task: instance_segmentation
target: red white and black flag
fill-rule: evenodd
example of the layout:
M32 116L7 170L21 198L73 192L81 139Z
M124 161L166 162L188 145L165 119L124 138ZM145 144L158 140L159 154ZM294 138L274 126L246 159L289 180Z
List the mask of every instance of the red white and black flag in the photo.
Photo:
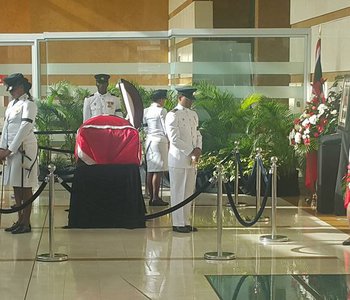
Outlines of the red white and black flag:
M317 106L322 103L325 103L326 100L323 87L325 80L323 79L321 61L321 38L319 38L316 44L315 59L315 67L313 76L312 87L312 96L310 102L312 106ZM306 159L305 182L305 186L313 193L315 193L316 187L318 169L317 160L317 151L311 151L306 154Z
M315 58L315 67L313 77L312 88L312 92L315 96L322 97L322 100L324 100L323 91L323 85L325 80L323 79L322 75L321 56L321 39L319 38L316 45Z

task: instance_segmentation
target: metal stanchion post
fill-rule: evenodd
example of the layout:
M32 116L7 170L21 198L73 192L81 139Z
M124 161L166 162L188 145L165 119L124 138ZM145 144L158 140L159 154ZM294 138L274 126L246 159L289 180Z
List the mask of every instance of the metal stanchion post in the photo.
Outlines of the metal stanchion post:
M54 165L50 164L48 167L50 173L49 174L49 253L48 253L37 255L37 261L51 262L64 261L68 260L68 256L66 254L54 253L54 189L55 177L54 172L56 168Z
M286 236L281 235L277 235L277 226L276 222L277 210L277 161L278 161L277 157L272 157L271 160L272 164L271 168L272 178L272 205L271 203L272 211L271 220L272 230L272 234L270 235L265 235L260 237L260 241L264 243L277 242L284 242L288 241L288 237Z
M247 206L247 203L243 202L239 202L238 189L239 191L239 163L236 157L235 166L235 206L238 207L243 207ZM235 153L238 154L239 152L239 141L236 141L234 142L235 146Z
M256 156L256 214L257 214L261 207L261 167L259 163L259 162L261 159L261 153L262 149L260 148L256 148L257 153ZM268 222L270 218L266 216L261 216L258 220L258 222Z
M209 252L205 253L204 258L210 260L228 260L235 259L235 254L231 252L223 252L222 249L222 180L222 167L218 165L217 170L217 186L218 190L217 195L217 252Z

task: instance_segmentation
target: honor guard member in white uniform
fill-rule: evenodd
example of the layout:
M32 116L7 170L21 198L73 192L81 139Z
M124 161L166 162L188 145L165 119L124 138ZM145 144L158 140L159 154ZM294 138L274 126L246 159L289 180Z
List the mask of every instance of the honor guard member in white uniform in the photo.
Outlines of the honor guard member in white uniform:
M5 114L5 119L0 142L0 159L6 164L4 170L4 185L8 185L13 186L16 205L17 207L32 197L32 190L38 185L37 167L38 169L37 160L38 149L37 140L34 134L34 124L37 113L37 107L32 98L29 91L32 85L21 73L17 73L11 75L4 79L5 84L13 99L8 105ZM4 230L15 234L27 233L31 231L30 221L31 207L31 203L18 213L18 221L11 226Z
M190 109L195 98L194 93L197 90L193 88L178 88L178 105L166 115L166 130L170 145L169 148L168 160L170 181L171 205L174 206L187 198L195 192L196 172L195 164L198 160L201 154L202 142L202 137L198 129L198 116L196 112ZM190 226L190 215L191 205L190 203L172 213L172 217L173 231L184 233L188 233L192 231L198 231L195 227Z
M121 103L119 98L112 94L107 91L110 76L106 74L98 74L94 76L96 80L97 92L84 99L83 114L83 122L89 119L89 118L104 114L115 115L119 117L123 117L121 109Z
M147 184L151 199L150 198L149 205L152 206L165 206L169 204L159 197L160 183L163 172L168 170L168 140L166 134L165 123L165 119L167 111L163 108L167 95L167 90L155 90L151 96L153 103L147 108L144 111L143 123L145 127L147 136L146 139L145 148L147 168Z

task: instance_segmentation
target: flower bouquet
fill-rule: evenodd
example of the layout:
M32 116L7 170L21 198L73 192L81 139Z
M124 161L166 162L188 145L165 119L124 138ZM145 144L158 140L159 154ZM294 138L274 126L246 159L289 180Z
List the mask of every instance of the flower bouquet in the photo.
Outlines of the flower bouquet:
M306 103L306 106L302 114L294 120L294 125L289 135L289 139L290 143L298 154L303 155L319 148L319 138L322 136L334 133L336 130L338 122L338 116L341 94L339 83L339 80L336 80L330 90L327 99L322 92L318 96L317 93L313 93L312 99Z

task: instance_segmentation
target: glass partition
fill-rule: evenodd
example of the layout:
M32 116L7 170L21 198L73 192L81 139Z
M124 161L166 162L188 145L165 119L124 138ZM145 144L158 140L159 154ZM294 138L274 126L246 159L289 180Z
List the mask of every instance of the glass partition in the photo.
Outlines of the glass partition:
M127 79L140 85L147 89L162 88L174 88L174 86L198 83L203 81L233 93L236 98L245 98L255 92L290 104L291 108L300 111L307 96L309 61L309 31L297 29L242 29L218 30L172 30L167 33L161 32L155 32L144 34L139 32L119 33L86 33L82 36L73 33L57 34L51 33L45 35L46 49L46 72L42 77L45 86L63 80L67 80L73 84L95 91L95 84L93 75L99 73L106 73L111 75L111 83L115 83L121 78Z
M116 84L120 78L136 83L146 88L153 89L166 86L168 85L168 75L169 71L167 41L158 39L153 39L141 40L86 40L46 41L46 73L41 75L46 85L51 85L63 80L67 80L72 84L88 89L92 92L96 91L94 75L102 73L111 75L110 84Z
M0 75L16 72L21 72L30 77L33 72L33 94L38 97L45 96L49 86L65 80L73 85L85 88L92 92L96 90L93 74L106 73L111 75L110 83L115 84L121 78L127 79L147 89L164 88L173 88L179 85L192 84L204 81L233 93L236 98L244 98L253 93L259 93L271 98L278 99L290 105L295 111L301 111L308 94L310 66L310 31L305 29L197 29L195 30L172 30L168 32L99 32L71 33L47 33L35 35L22 35L17 39L22 43L24 39L28 45L9 45L3 37L8 35L0 35ZM6 94L3 87L0 87L0 93L2 97Z
M295 112L300 112L308 96L310 65L310 29L196 29L194 30L172 30L168 32L113 32L53 33L13 35L0 34L0 75L6 75L20 71L33 82L32 93L36 99L42 99L38 104L37 130L42 131L55 129L66 130L64 134L58 135L40 136L40 145L49 148L58 148L71 150L64 154L55 154L57 166L63 160L72 159L71 151L74 147L74 132L82 124L82 105L84 97L96 91L94 75L100 73L110 74L110 84L114 87L121 77L148 90L160 88L173 89L180 85L190 85L204 82L231 93L238 99L243 99L255 92L285 103ZM7 102L7 93L4 86L0 86L0 95L2 99L2 115ZM61 87L58 93L57 86Z
M8 43L2 44L0 40L0 124L2 128L3 122L4 111L9 101L9 94L6 90L2 80L10 74L19 72L24 74L31 81L32 67L32 47L30 44Z
M171 60L170 85L189 84L205 81L222 89L231 92L235 97L244 99L253 93L261 94L273 99L277 99L288 104L296 111L300 111L303 105L306 94L308 79L306 73L308 66L308 41L306 36L261 36L214 37L190 37L186 38L180 37L172 37L170 44Z

